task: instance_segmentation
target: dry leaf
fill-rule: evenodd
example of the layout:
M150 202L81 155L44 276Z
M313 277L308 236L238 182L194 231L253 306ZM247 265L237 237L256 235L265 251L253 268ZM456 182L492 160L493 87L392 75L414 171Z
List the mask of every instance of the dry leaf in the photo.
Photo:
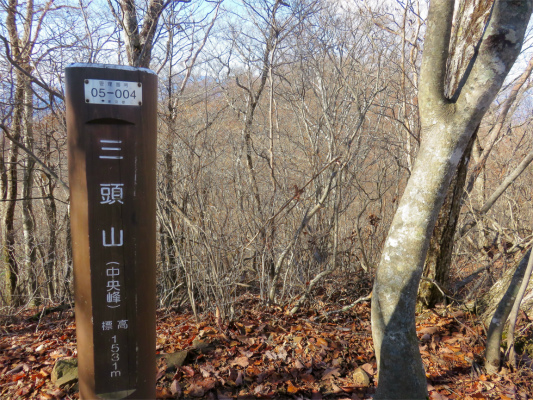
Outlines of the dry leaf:
M431 391L430 398L432 400L448 400L448 397L445 396L441 394L436 391L432 392Z
M249 358L245 356L240 356L242 357L236 357L232 363L230 364L233 365L238 365L245 368L246 367L249 365Z
M200 381L199 380L199 385L203 387L206 391L209 390L213 389L215 387L216 383L215 379L211 378L207 378L209 379L204 379Z
M170 399L174 398L174 395L166 388L156 388L156 397L159 399Z
M253 391L255 394L261 394L262 391L264 387L265 386L261 384L256 387L255 388Z
M278 359L285 361L288 355L286 350L282 347L281 346L278 350L277 348L277 355Z
M241 386L243 384L244 380L244 375L242 371L238 371L238 375L235 381L235 383L237 386Z
M178 397L181 397L182 393L182 389L178 381L174 379L170 387L170 389L172 394Z
M430 326L426 327L423 327L418 330L417 329L417 333L425 335L424 334L432 335L438 331L438 327L434 326Z
M217 326L222 330L222 322L223 322L221 317L221 313L218 305L216 305L216 311L215 318Z
M291 381L287 381L287 390L289 393L294 394L298 392L300 390L295 386L293 385Z
M310 374L302 374L301 376L300 374L300 379L305 382L310 383L314 383L316 380L314 376Z
M193 368L189 366L182 366L180 367L186 377L193 377L195 374L195 372Z
M325 370L322 376L322 380L325 380L334 378L334 376L338 376L340 375L340 371L339 368L329 368Z
M189 386L189 388L187 392L190 396L196 397L200 397L204 396L205 392L204 388L200 386L193 383Z
M334 383L331 383L332 389L334 393L340 393L344 391Z
M232 380L234 383L238 376L238 373L236 369L230 368L229 371L229 376L228 378L231 382Z
M360 368L362 369L370 376L374 375L375 369L374 371L373 365L369 363L364 363Z

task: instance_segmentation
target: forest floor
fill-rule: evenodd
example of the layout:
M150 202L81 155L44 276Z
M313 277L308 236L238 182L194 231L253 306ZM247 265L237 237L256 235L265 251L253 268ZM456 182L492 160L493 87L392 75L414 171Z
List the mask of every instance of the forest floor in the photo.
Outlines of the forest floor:
M224 324L212 314L205 315L199 323L189 314L160 309L157 313L157 354L182 352L185 361L176 369L168 369L164 356L158 359L157 396L162 399L178 398L193 399L312 399L371 399L376 387L376 362L371 338L370 302L362 302L346 312L328 313L340 309L339 302L317 296L313 305L292 316L282 307L267 307L253 295L243 295L238 302L239 315L230 324ZM519 368L504 367L499 375L487 375L483 373L482 358L485 347L485 330L476 316L457 308L443 307L417 316L417 329L431 400L512 399L533 399L533 375L531 358L523 354ZM75 324L72 311L48 314L37 321L29 319L37 310L29 310L3 321L0 327L0 399L78 399L76 387L57 388L51 381L51 373L56 360L67 357L77 357ZM520 319L518 329L522 339L533 340L533 329L529 320Z

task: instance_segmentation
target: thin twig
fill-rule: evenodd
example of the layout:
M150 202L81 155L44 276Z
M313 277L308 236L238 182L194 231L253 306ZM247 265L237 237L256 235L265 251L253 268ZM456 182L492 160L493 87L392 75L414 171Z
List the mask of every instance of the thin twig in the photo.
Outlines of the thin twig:
M0 128L4 131L5 136L15 145L25 152L32 158L49 174L57 181L62 185L64 189L69 190L69 186L65 182L60 179L58 175L54 173L51 169L38 158L34 153L21 143L14 139L10 133L8 128L4 124L0 124Z
M4 42L6 58L7 58L11 65L28 77L33 82L52 95L55 96L61 100L64 100L64 96L58 92L54 90L44 83L25 70L12 58L10 54L9 43L7 39L4 36L0 35L0 39Z
M362 297L361 297L354 302L338 310L334 310L326 313L323 315L327 316L332 315L330 314L345 312L349 310L354 307L358 304L362 302L371 300L372 296L372 291L369 295Z

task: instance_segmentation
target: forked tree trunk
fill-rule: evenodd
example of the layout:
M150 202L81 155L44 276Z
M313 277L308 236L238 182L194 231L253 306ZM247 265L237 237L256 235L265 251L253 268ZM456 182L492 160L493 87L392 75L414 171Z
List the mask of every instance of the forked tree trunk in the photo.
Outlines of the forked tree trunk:
M422 142L412 173L399 204L388 234L377 271L372 300L372 328L380 381L374 399L404 399L419 400L427 398L426 378L418 347L415 325L415 307L419 283L427 253L430 238L449 186L467 146L482 118L500 89L520 50L533 5L531 0L496 0L483 40L467 77L461 83L457 97L451 100L445 96L445 81L450 35L453 20L454 2L447 0L433 0L430 4L419 88L419 98L422 133Z
M430 278L421 282L419 290L418 308L432 308L439 302L445 300L441 289L448 290L448 280L454 245L454 238L459 217L464 198L463 193L469 165L469 161L476 134L471 140L460 162L456 173L449 188L432 235L424 269L423 277ZM446 85L447 96L452 97L457 90L465 73L469 67L470 62L474 57L492 8L493 1L477 0L461 0L459 4L458 15L452 34L447 72Z

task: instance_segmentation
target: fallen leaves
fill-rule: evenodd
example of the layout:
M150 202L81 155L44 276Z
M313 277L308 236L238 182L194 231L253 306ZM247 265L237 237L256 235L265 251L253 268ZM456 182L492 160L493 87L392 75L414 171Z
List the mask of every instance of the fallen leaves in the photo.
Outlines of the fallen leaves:
M250 362L248 357L244 356L240 356L242 357L237 357L229 364L233 365L237 365L240 366L244 368L248 366Z
M167 353L159 365L157 397L163 399L188 398L228 400L261 399L292 399L311 400L334 399L367 400L373 395L377 377L377 367L372 345L369 317L369 304L360 304L349 312L324 319L320 311L304 310L295 316L287 315L284 309L264 307L257 299L250 296L242 299L242 311L238 321L225 325L222 333L215 315L208 316L199 323L192 323L191 315L159 314L157 329L157 350L162 353ZM480 338L482 334L472 316L464 314L434 315L418 323L417 330L429 383L428 389L431 400L461 400L465 399L516 400L526 399L520 393L531 387L531 375L520 376L510 370L506 376L472 375L472 362L484 353L484 345ZM20 323L5 327L8 334L0 337L0 398L30 398L43 399L78 398L78 392L58 390L50 384L50 375L56 359L76 354L73 319L59 321L47 316L41 331L36 331L36 325ZM178 363L173 361L172 354L183 354ZM470 330L480 334L470 335Z
M332 379L337 376L341 376L340 369L336 368L329 368L325 370L322 375L322 380L325 380Z
M174 379L171 384L170 386L170 390L173 395L177 397L180 397L182 394L182 390L181 386L178 381L179 380Z

